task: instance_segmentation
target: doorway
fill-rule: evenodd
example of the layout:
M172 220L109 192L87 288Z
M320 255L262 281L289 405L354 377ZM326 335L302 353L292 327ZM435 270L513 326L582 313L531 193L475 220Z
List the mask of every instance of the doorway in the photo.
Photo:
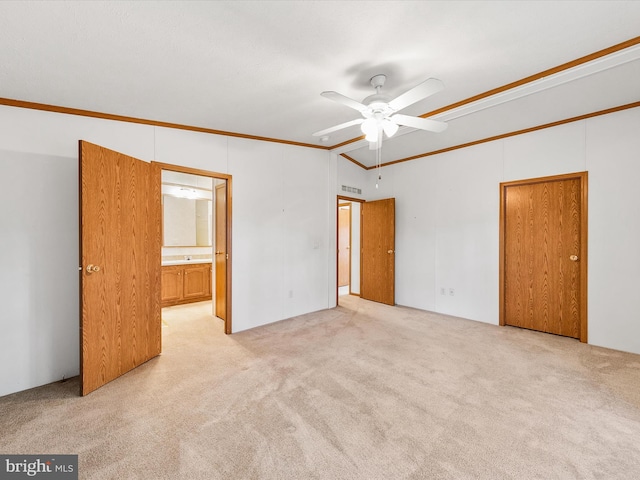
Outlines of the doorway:
M337 299L345 295L360 296L360 271L361 225L361 207L363 200L347 197L337 196L337 205L336 235L337 241L336 261L337 271Z
M351 248L351 203L340 203L338 210L338 287L339 295L350 294L351 260L350 252Z
M587 341L587 172L502 183L500 184L500 325L508 325L576 338L583 342Z
M155 162L151 163L81 140L79 144L80 306L80 394L85 395L132 370L162 353L161 319L162 275L162 191L161 184L162 170L193 174L220 180L226 184L226 279L224 332L228 334L232 332L231 311L231 176ZM186 281L189 297L202 295L210 285L211 271L199 266ZM209 205L202 204L194 208L208 222ZM184 208L174 202L173 207Z
M167 245L165 239L171 238L166 234L168 226L163 218L163 232L162 255L163 283L161 288L165 294L165 285L183 287L191 285L192 290L186 294L182 290L182 302L211 300L211 314L224 322L224 333L232 334L231 292L231 176L223 174L185 167L159 163L164 185L160 201L165 202L167 198L166 188L171 187L181 192L185 189L187 194L195 197L208 195L206 206L200 206L200 212L188 225L182 225L179 230L188 230L189 236L196 244L176 245L185 241L173 241L174 245ZM179 270L177 280L165 283L166 272L173 269ZM202 279L194 274L203 269L197 265L206 265L206 278ZM189 271L181 270L180 265L186 265ZM190 232L196 227L196 233Z

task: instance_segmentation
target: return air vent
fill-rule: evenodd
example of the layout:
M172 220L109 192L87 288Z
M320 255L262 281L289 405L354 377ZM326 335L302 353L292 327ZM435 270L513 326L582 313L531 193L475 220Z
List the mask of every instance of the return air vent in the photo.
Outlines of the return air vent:
M342 185L342 191L345 192L360 194L362 193L361 189L359 188Z

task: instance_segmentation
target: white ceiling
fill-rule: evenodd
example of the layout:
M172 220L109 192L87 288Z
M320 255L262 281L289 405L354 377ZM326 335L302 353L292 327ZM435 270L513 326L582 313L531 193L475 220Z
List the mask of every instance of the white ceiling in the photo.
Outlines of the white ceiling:
M444 81L445 90L402 111L410 115L424 114L639 36L640 32L640 1L192 1L39 2L0 1L0 97L318 145L312 133L359 117L357 112L320 96L321 91L334 90L359 101L373 92L368 78L381 72L388 76L384 92L393 97L432 76ZM485 101L459 112L447 112L437 117L450 121L448 130L440 134L406 130L384 144L381 159L386 162L640 100L640 47L636 46L563 75L561 85L552 76L537 82L536 90L492 106ZM374 165L375 155L361 142L338 149L365 165ZM334 133L325 145L332 146L361 135L358 126Z

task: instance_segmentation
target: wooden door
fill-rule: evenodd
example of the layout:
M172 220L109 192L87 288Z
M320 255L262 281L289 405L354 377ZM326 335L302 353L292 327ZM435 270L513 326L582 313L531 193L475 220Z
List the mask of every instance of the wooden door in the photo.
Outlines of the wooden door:
M340 205L338 211L338 287L350 285L350 257L351 253L350 249L351 237L350 239L351 221L351 209L349 204L344 205Z
M586 189L587 173L583 173L501 184L501 205L502 209L501 232L501 324L514 326L586 340Z
M362 203L361 210L361 297L366 299L391 305L395 304L395 198Z
M225 182L215 186L215 281L215 315L225 321L226 313L227 277L227 190Z
M150 164L84 141L80 141L80 180L81 326L81 394L85 395L158 355L161 350L160 289L160 211L157 203L160 196L160 176Z

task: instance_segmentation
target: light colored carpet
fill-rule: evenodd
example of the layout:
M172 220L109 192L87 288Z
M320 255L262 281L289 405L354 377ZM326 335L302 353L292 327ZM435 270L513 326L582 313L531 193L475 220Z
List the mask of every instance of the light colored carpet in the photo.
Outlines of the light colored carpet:
M59 453L79 454L80 479L628 479L640 477L640 356L584 345L574 340L508 327L499 327L401 307L389 307L345 295L339 307L225 337L221 321L211 316L209 303L164 309L164 354L84 398L78 397L77 378L0 398L0 452L30 454Z

